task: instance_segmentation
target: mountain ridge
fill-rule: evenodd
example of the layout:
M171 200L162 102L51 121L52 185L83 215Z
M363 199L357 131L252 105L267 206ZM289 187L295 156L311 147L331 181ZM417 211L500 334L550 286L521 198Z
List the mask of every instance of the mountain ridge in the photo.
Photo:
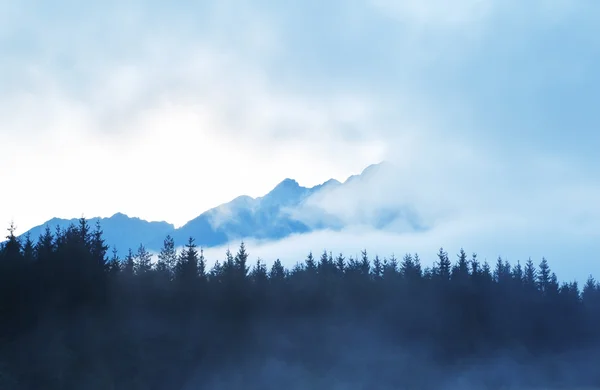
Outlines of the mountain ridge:
M119 254L124 255L128 249L135 249L142 243L149 251L158 251L162 247L165 236L171 235L178 245L182 245L191 237L195 237L197 245L204 247L212 247L225 244L230 241L250 238L265 240L278 240L294 234L301 234L324 229L341 230L348 224L343 219L308 200L315 199L314 195L325 196L331 191L342 189L351 183L355 186L370 182L372 178L391 167L391 163L383 162L367 166L360 174L351 176L343 182L331 179L312 187L303 187L293 178L285 178L266 194L255 198L243 195L205 211L178 228L166 221L147 221L137 217L131 217L121 212L117 212L110 217L94 217L87 220L91 225L99 221L108 245L116 247ZM411 214L403 210L397 210L382 208L371 223L373 228L382 229L396 218L408 218ZM54 218L29 230L20 236L30 235L35 242L48 225L52 230L57 226L64 228L77 223L78 219Z

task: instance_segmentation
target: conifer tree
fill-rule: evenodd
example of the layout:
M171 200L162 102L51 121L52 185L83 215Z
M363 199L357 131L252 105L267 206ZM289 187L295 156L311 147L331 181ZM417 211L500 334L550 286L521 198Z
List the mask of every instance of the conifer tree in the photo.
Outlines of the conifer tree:
M370 260L367 253L366 249L361 250L361 259L359 267L361 275L364 277L368 277L370 275L371 267Z
M490 283L493 281L493 277L490 265L487 260L484 260L482 268L482 280L486 283Z
M324 250L318 262L317 269L319 274L321 275L325 275L329 274L330 268L329 256L326 250Z
M269 276L270 281L274 281L279 283L283 282L286 276L285 268L283 266L280 260L281 259L276 259L273 264L270 271Z
M582 293L582 298L584 302L590 301L594 299L595 298L597 294L599 289L599 285L598 283L592 275L589 275L583 288Z
M337 271L340 275L343 275L345 271L346 265L346 261L344 256L341 252L336 258L335 263L335 267Z
M477 253L472 253L472 256L470 262L471 271L471 275L475 278L480 274L481 270L481 266L477 258Z
M99 270L104 270L107 262L106 255L109 248L106 244L103 235L103 231L99 221L97 221L95 226L95 230L91 233L90 242L90 249L92 260Z
M407 253L404 257L400 264L400 274L407 280L415 281L421 277L420 260L418 264L412 254ZM418 262L418 255L415 256Z
M89 224L86 218L82 216L79 220L78 222L79 224L75 232L79 240L79 243L87 247L90 237L90 229Z
M123 274L128 277L132 277L134 275L135 269L135 257L131 248L128 249L128 253L126 256L124 260L123 269Z
M22 257L24 262L27 263L33 263L35 259L35 249L33 241L32 241L30 232L27 232L25 236L25 242L23 243L22 250Z
M198 264L197 269L198 269L197 273L201 280L205 280L206 276L206 261L203 248L200 248L200 254L198 258Z
M223 276L228 283L234 281L236 272L235 267L234 257L232 253L229 248L226 251L226 256L222 266L222 270Z
M219 260L216 260L213 266L210 270L208 274L208 278L209 282L214 283L218 285L222 283L224 279L224 268L222 264L221 264Z
M37 242L35 246L35 257L39 262L43 262L50 261L53 256L55 250L55 246L54 237L48 225L46 225L44 233L40 235Z
M167 235L163 242L163 247L158 255L157 266L157 271L162 274L169 278L173 277L177 263L177 253L174 240L171 235Z
M539 265L539 272L537 276L537 284L538 288L542 293L546 293L549 289L551 281L552 274L550 268L546 259L542 257L542 260Z
M450 276L451 268L451 263L448 256L447 252L442 248L441 247L437 255L438 259L434 266L434 272L443 280L449 280Z
M12 221L8 229L9 234L6 237L7 241L3 244L2 250L0 254L0 259L10 263L14 263L19 261L21 257L21 253L22 245L19 238L15 236L16 227Z
M143 244L139 245L137 252L135 255L135 273L138 275L146 275L151 271L152 267L152 255L148 252Z
M250 277L254 285L262 286L265 285L268 280L268 275L267 268L266 264L261 260L263 259L258 258L250 273Z
M236 269L242 279L245 278L248 273L249 269L247 265L248 253L246 252L245 243L242 241L239 248L234 260Z
M525 266L523 280L524 287L526 287L529 291L533 291L537 289L537 276L538 278L537 270L531 258L529 258L526 263Z
M384 279L387 279L391 281L395 280L396 276L400 275L399 274L399 269L398 262L394 254L393 253L388 261L388 259L384 259L383 270L383 275Z
M112 255L107 265L107 270L109 275L114 277L114 276L118 275L121 270L121 260L119 257L117 248L113 246L112 253Z
M464 282L469 278L469 264L466 253L462 247L458 255L457 254L458 259L456 264L452 268L452 279L457 280Z
M193 237L189 237L188 242L180 254L177 269L178 278L186 282L196 281L198 277L198 250Z
M312 275L316 274L317 270L317 266L311 250L305 260L305 268L308 274Z
M382 279L383 275L383 264L378 255L376 255L373 261L373 275L376 280Z
M498 283L502 285L507 285L512 276L511 275L511 268L509 263L505 261L500 257L498 257L495 268L493 274L494 280Z
M513 267L512 272L512 281L513 279L515 285L520 286L524 285L523 284L524 276L523 266L522 268L521 264L518 260L516 266Z

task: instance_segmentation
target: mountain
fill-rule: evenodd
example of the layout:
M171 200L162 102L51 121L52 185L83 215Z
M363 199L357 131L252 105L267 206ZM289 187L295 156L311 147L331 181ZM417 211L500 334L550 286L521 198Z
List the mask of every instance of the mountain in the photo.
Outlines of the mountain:
M385 229L400 220L410 229L415 230L422 228L415 213L408 207L397 204L387 204L371 196L377 194L382 181L393 175L393 165L384 162L369 166L359 175L350 176L344 183L332 179L311 188L300 186L298 182L289 178L285 179L263 197L240 196L227 203L222 204L203 213L177 229L167 222L150 222L118 213L108 218L93 218L89 220L92 226L99 220L107 243L118 248L120 255L125 254L128 248L136 249L141 242L150 250L159 251L167 234L172 235L178 245L184 245L190 236L195 238L198 246L209 247L221 245L230 241L251 238L263 240L277 240L291 235L326 229L339 230L354 224L367 225L377 229ZM77 224L77 219L68 220L55 218L29 231L33 239L37 239L47 226L66 228L70 223Z
M164 222L150 222L134 217L130 217L121 213L117 213L112 216L107 218L102 218L96 217L88 219L89 224L93 229L98 220L104 233L104 237L106 241L111 247L115 246L121 254L125 254L128 248L135 250L140 243L145 243L149 237L164 236L171 234L175 231L174 225ZM54 232L57 226L64 230L71 224L78 226L78 219L66 219L54 218L41 225L34 227L20 237L23 238L27 233L31 234L32 240L36 241L39 236L44 233L47 225Z

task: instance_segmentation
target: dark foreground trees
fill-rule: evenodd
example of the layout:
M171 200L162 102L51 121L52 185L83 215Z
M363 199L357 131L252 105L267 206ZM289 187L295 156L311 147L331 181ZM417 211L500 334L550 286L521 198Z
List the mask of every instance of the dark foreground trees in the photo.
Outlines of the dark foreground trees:
M6 242L0 246L0 389L123 389L336 388L426 388L447 387L498 388L502 385L543 385L548 387L600 385L600 352L600 285L591 276L581 288L575 283L559 282L544 258L536 268L532 261L512 265L500 259L492 266L461 250L455 260L441 248L433 266L423 268L418 254L407 254L401 259L372 257L364 250L358 258L328 253L312 254L288 271L277 259L269 266L260 259L252 262L244 245L210 266L191 237L180 251L169 236L155 262L143 245L122 259L103 242L101 226L90 228L84 218L77 226L53 232L49 229L37 240L18 240L11 226Z

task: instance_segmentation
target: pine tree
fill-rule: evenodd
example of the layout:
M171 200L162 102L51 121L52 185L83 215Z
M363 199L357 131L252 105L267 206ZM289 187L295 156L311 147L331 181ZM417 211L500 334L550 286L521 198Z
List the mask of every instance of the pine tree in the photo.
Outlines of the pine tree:
M450 276L451 268L451 263L446 252L441 247L438 253L438 261L435 265L434 270L439 277L443 280L449 280Z
M493 280L493 276L491 270L491 268L487 260L484 260L482 268L482 271L481 275L483 280L487 283L491 283Z
M148 252L143 244L140 245L135 256L135 273L138 275L146 275L151 271L152 267L152 255Z
M157 271L167 277L172 278L174 274L177 263L177 253L174 240L171 235L167 235L163 242L163 246L158 256L157 267Z
M329 256L326 250L324 250L319 260L317 267L318 273L321 275L328 275L331 268L329 260Z
M131 248L128 249L128 253L126 256L124 260L123 269L123 274L128 277L132 277L134 275L135 269L135 257Z
M466 281L469 277L469 263L467 259L467 255L463 248L461 248L459 254L457 255L458 259L456 264L452 267L452 279L455 280Z
M373 275L375 280L380 280L383 276L383 264L378 255L376 255L373 261Z
M267 271L267 267L265 263L259 258L258 258L255 264L250 273L250 278L255 285L262 286L266 284L268 280Z
M480 274L481 270L481 267L479 262L477 258L477 253L472 253L472 256L470 261L471 273L472 277L476 277Z
M316 274L317 270L317 266L311 250L305 260L305 268L308 274L312 275Z
M388 259L384 259L383 270L383 278L391 281L395 280L396 277L399 276L399 271L398 262L394 254L393 253L388 261Z
M88 222L86 218L82 216L79 220L79 225L75 232L79 240L79 243L87 247L88 244L90 239L90 228Z
M553 271L550 277L550 281L548 285L547 293L550 295L555 296L559 293L559 290L560 286L556 275Z
M419 278L421 273L418 269L413 257L411 253L407 253L403 258L400 264L399 271L403 278L413 281Z
M188 242L180 254L177 266L177 275L178 279L186 282L190 282L195 280L199 277L198 268L198 264L199 256L194 237L189 237Z
M226 257L224 262L222 266L223 275L224 277L228 282L232 280L235 276L235 268L234 257L229 248L226 251Z
M542 293L546 293L549 289L551 281L551 277L552 277L550 268L546 259L542 257L542 260L539 265L539 273L537 276L537 284L538 288Z
M21 258L21 253L22 245L19 238L15 236L16 227L12 221L8 229L9 235L5 237L7 240L4 244L0 253L0 259L10 263L14 263L18 262Z
M106 255L109 248L106 244L103 236L103 232L99 221L97 221L95 226L95 230L91 233L90 242L90 249L92 260L99 271L100 270L104 270L107 262Z
M538 277L537 270L531 258L529 258L525 265L523 280L523 284L529 291L533 291L537 289L537 279Z
M413 261L415 274L415 277L421 278L422 276L422 269L420 257L418 254L419 253L415 253L413 257Z
M599 289L599 285L598 283L592 275L589 275L583 288L582 293L582 298L585 303L590 302L594 300L598 293Z
M121 270L121 261L118 254L117 248L113 246L112 252L112 256L108 262L107 268L108 272L108 274L114 277L114 276L118 275Z
M217 260L214 264L212 268L210 270L208 274L208 278L209 282L217 284L217 285L222 283L224 279L224 268L222 264Z
M498 257L495 268L493 273L493 277L496 282L500 284L505 285L510 281L512 277L510 264L502 259L501 257Z
M343 275L345 271L346 265L345 257L344 257L342 253L340 253L336 258L335 263L335 267L337 272L341 275Z
M368 277L370 273L371 267L370 261L367 253L366 249L365 249L361 251L360 271L360 274L364 277Z
M32 264L35 260L35 249L31 236L30 232L27 232L25 236L25 242L23 243L22 250L22 257L25 263Z
M234 259L236 273L238 276L239 280L244 280L248 274L250 268L247 266L248 254L246 250L244 242L242 241L239 248L237 253Z
M197 267L198 271L197 273L201 280L205 280L206 276L206 262L204 254L203 248L200 248L200 254L198 258L198 265Z
M55 249L54 237L51 232L50 227L46 225L44 233L40 235L36 244L35 249L35 255L36 259L40 262L50 261L53 256Z
M517 265L512 269L512 279L515 285L520 286L524 285L523 284L524 274L523 268L520 263L520 261L517 261Z
M286 273L285 269L279 259L276 259L271 268L269 275L270 280L274 282L281 282L285 279Z

